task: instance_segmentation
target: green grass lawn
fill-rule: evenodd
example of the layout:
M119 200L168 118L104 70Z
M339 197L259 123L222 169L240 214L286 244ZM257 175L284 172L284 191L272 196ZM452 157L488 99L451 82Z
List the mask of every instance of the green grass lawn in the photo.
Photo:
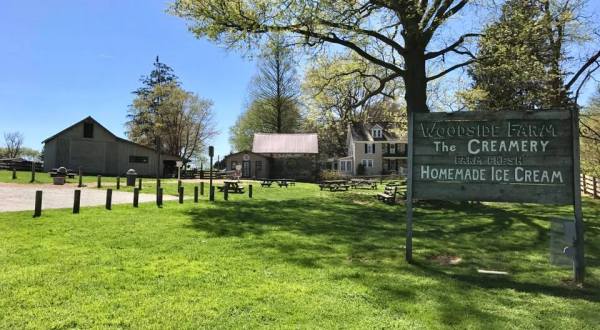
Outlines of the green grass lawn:
M16 179L12 179L12 171L3 169L0 172L0 182L6 183L10 183L29 184L31 180L31 171L16 171L17 177ZM35 177L35 184L49 184L53 183L53 178L46 172L36 172ZM97 182L97 176L83 175L82 179L83 183L89 186L96 186ZM112 184L116 184L116 177L102 177L102 183ZM73 179L66 178L66 183L78 184L78 176L74 176L76 177ZM125 178L121 178L121 182L124 186L125 182Z
M514 204L463 205L456 203L419 204L415 214L415 265L404 262L404 208L376 202L370 190L333 193L319 190L316 185L302 184L288 188L262 188L255 183L253 200L246 195L231 194L228 203L218 194L216 203L209 204L204 195L199 204L167 202L161 210L150 202L135 210L128 205L116 205L111 212L100 208L83 208L80 215L72 215L69 210L44 211L42 218L32 219L31 212L0 213L0 328L250 328L264 326L279 328L533 328L594 328L600 325L600 203L585 197L587 281L584 288L577 288L566 281L571 275L570 269L553 266L548 261L550 219L571 216L570 208ZM476 273L478 268L508 271L508 276L487 276ZM459 256L463 261L456 265L444 265L436 256Z

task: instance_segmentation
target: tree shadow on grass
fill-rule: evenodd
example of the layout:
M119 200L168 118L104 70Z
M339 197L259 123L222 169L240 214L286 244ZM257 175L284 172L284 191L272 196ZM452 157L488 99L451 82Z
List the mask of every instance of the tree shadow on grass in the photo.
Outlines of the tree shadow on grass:
M487 289L511 289L526 293L541 294L571 299L583 299L595 302L600 301L599 289L593 286L580 290L558 285L548 285L516 281L510 278L491 278L477 274L470 274L479 264L475 261L458 267L456 272L447 271L428 261L417 262L413 268L403 263L404 251L404 211L402 207L372 203L367 206L348 201L349 194L338 194L322 199L310 198L279 201L271 200L216 202L215 207L190 209L187 213L191 220L189 227L215 237L248 237L269 235L269 239L252 242L253 248L259 250L277 251L270 257L279 262L286 262L308 268L344 267L358 272L340 277L364 283L377 292L377 296L405 299L414 295L414 291L400 285L391 285L382 278L374 278L372 274L409 272L414 276L448 278L469 286ZM546 250L548 239L548 226L541 225L539 220L549 220L553 215L543 214L544 208L538 209L540 216L532 217L529 210L519 207L506 207L493 204L465 205L453 203L420 204L415 225L415 238L428 243L428 250L439 251L455 249L465 253L467 257L510 253L510 248L520 249L526 259L527 251L538 252L542 246ZM512 235L516 224L535 230L535 240L528 241L519 236L513 241L493 244L501 234ZM442 292L435 297L442 302L449 298ZM588 261L598 262L596 258L588 255ZM463 307L470 310L475 307L465 303ZM518 264L526 264L526 260L512 262ZM360 202L369 202L368 196Z

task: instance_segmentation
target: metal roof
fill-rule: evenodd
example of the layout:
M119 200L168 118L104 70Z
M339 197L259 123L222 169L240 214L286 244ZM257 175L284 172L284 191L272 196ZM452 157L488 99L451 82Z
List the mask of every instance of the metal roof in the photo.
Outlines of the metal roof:
M287 153L290 154L318 154L318 138L316 133L273 134L261 133L256 133L254 136L252 152L256 153L281 154Z

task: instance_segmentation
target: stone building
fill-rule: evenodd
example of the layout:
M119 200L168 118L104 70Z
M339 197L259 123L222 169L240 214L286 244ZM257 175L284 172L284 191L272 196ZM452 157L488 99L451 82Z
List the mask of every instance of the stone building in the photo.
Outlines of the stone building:
M180 157L162 154L159 161L155 149L147 147L119 137L111 132L91 117L87 117L82 120L68 127L43 141L44 145L44 170L48 171L62 166L75 171L81 169L85 174L122 175L129 169L134 168L140 176L156 176L157 168L161 177L172 177L176 172L176 161L181 160Z

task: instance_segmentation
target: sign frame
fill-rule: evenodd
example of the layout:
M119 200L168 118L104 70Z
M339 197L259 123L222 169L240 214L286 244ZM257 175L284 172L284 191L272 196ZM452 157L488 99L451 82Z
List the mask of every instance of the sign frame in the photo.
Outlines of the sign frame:
M556 109L545 111L514 111L496 112L486 111L451 113L418 113L417 116L434 118L440 116L450 118L462 116L469 118L481 117L483 121L493 120L503 122L510 118L516 119L520 118L535 117L530 120L542 120L546 117L552 120L561 120L570 119L570 124L564 125L561 129L569 129L569 138L554 139L570 151L561 155L560 163L561 169L566 169L566 181L549 196L540 192L544 192L548 186L541 185L537 187L532 184L532 191L539 192L534 196L522 196L511 194L503 196L504 192L501 188L509 188L514 182L495 183L498 187L498 193L494 194L487 191L482 198L472 198L473 193L460 196L461 190L456 195L456 185L460 185L463 192L474 187L469 187L474 182L453 182L445 187L451 187L451 193L441 194L432 192L429 196L420 189L423 181L415 183L415 114L411 112L408 115L408 169L406 202L407 212L405 255L406 262L413 262L413 246L412 242L413 230L413 199L435 199L464 201L471 200L502 202L525 202L545 204L573 205L576 240L575 238L574 276L576 283L583 283L585 270L584 255L584 233L579 180L580 166L579 153L579 107L565 109ZM525 185L516 185L514 190L522 194L530 189ZM435 155L444 165L446 160L442 155ZM423 196L431 197L441 196L445 198L423 198ZM494 188L494 184L487 184L486 188ZM428 185L432 187L440 186L436 183ZM424 147L420 144L419 151L423 151ZM567 196L561 195L561 191L568 194ZM415 194L415 184L417 188L417 194ZM495 200L493 196L501 197ZM424 128L422 134L426 134ZM492 166L488 164L480 166ZM435 156L430 158L436 160ZM563 118L566 114L568 118ZM439 147L439 142L435 147Z

